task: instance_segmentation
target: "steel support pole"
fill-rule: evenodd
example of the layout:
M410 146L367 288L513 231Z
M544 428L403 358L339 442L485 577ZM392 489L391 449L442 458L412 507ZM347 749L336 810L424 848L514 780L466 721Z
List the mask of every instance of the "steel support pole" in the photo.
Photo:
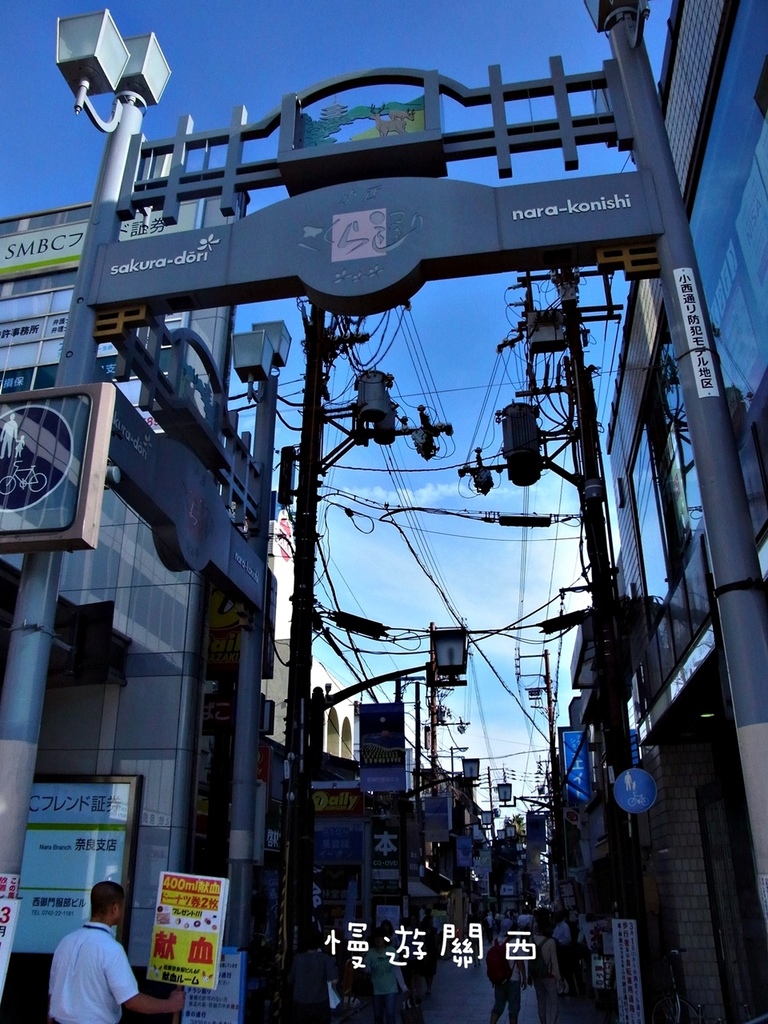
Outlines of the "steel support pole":
M0 705L0 873L18 878L20 873L50 655L53 637L62 557L60 552L44 552L25 555L14 615ZM87 304L87 295L94 276L98 245L117 240L120 225L115 213L131 139L141 131L143 111L132 94L120 95L120 121L108 137L94 197L56 379L58 387L93 381L97 349L93 337L94 312Z
M716 347L706 306L690 227L645 46L632 47L627 29L632 23L624 17L610 33L611 48L617 60L634 133L634 154L638 168L652 172L665 232L657 242L665 307L676 356L700 491L734 711L764 924L768 927L768 773L765 769L765 752L768 748L768 687L764 684L768 657L768 611L749 507ZM698 294L702 345L693 345L689 323L680 300L682 276L690 277ZM697 363L703 355L714 373L715 389L701 389Z
M264 824L256 821L261 702L261 684L265 628L269 595L267 588L266 571L269 543L269 527L278 377L271 376L259 387L253 460L261 467L258 483L258 522L251 543L257 562L265 567L262 607L255 610L241 630L241 644L236 703L231 810L230 816L229 855L230 900L226 928L226 945L246 949L251 941L251 915L254 857L254 842L257 828Z

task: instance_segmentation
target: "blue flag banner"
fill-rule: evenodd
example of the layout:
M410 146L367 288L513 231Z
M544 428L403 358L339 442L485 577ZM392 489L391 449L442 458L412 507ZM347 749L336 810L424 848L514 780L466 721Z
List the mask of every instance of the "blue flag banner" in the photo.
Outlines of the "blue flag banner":
M389 792L406 790L406 759L404 725L404 705L400 703L361 705L359 718L360 736L360 790L371 792Z

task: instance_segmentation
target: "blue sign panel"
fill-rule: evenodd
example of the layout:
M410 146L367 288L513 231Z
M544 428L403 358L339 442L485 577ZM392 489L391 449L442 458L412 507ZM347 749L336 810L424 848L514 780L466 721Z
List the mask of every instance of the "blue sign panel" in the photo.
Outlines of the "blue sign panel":
M342 823L338 821L332 824L328 822L318 823L315 828L315 863L319 865L328 864L358 864L362 862L363 854L363 825L362 821L351 823Z
M38 401L26 403L0 403L0 528L4 530L56 530L69 528L75 518L82 464L91 409L90 395L47 398L42 393Z
M570 805L588 802L592 796L589 766L587 734L585 730L570 730L562 729L561 736L563 754L562 758L563 770L565 778L565 795L566 803Z
M360 789L369 792L388 792L406 790L404 707L402 703L361 705L359 718L360 732Z
M638 768L631 768L621 773L617 778L614 784L614 796L618 805L625 811L629 813L640 813L646 811L655 803L657 795L657 788L653 777L647 772Z

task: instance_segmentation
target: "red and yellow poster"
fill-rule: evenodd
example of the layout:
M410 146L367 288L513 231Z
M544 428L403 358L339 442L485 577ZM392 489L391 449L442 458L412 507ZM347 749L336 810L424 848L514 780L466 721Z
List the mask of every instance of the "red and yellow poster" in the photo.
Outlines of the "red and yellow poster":
M203 989L216 989L218 981L218 972L228 893L228 879L163 872L159 880L157 904L147 976L157 981Z

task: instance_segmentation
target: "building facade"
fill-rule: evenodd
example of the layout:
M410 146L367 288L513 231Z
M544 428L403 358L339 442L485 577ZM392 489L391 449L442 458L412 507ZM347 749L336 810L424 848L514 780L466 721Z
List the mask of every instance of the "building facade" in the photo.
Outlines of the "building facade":
M609 447L621 544L620 582L631 677L633 723L637 729L643 767L655 777L659 800L639 821L653 978L663 985L660 957L671 948L686 948L678 966L681 992L729 1021L744 1020L768 1007L765 931L751 852L749 827L727 672L719 635L700 500L685 410L657 281L641 281L632 287L609 428ZM759 0L681 0L673 4L661 91L667 129L688 210L739 447L762 564L768 515L766 451L768 376L768 60L768 7Z

